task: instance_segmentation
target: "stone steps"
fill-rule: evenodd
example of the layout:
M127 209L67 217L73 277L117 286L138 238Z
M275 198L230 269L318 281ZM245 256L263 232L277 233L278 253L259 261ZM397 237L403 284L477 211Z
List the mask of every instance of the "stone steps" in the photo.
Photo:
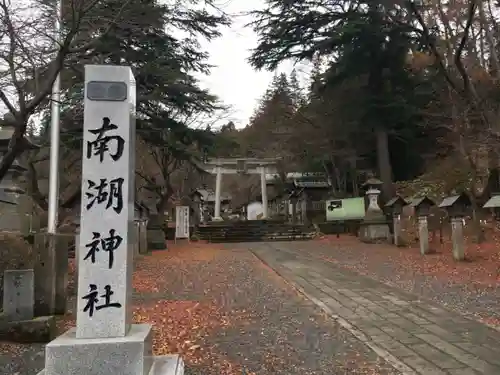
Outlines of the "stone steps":
M199 239L215 243L230 242L246 242L275 241L308 240L314 238L316 233L311 227L304 225L292 225L287 223L271 221L246 221L242 222L217 222L198 226L195 231L195 236Z

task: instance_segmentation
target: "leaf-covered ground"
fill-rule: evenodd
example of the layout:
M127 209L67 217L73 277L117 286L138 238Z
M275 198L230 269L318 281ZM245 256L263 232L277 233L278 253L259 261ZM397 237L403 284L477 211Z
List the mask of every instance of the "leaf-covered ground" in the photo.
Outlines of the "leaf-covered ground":
M193 243L173 246L167 251L158 251L137 261L134 276L134 318L136 322L149 322L154 324L154 354L180 353L186 362L188 375L277 374L338 374L381 375L398 374L390 366L300 295L271 270L265 266L247 250L223 249L219 246ZM33 375L43 367L43 347L0 344L0 349L4 354L0 356L0 374L11 374ZM61 330L74 325L73 317L69 316L59 322Z
M422 256L417 247L401 248L386 244L363 244L356 237L348 236L324 236L303 249L310 254L381 281L397 286L415 294L430 298L450 308L494 326L500 326L500 236L496 233L488 235L488 241L479 245L468 241L466 249L466 261L457 263L452 257L451 244L448 238L444 238L444 244L440 244L437 240L430 243L434 253Z

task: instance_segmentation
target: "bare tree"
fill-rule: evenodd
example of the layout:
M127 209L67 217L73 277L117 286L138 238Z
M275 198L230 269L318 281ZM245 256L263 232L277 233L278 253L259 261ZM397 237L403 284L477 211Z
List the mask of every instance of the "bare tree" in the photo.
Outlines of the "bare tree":
M201 176L204 172L201 163L204 156L204 148L212 146L215 138L211 128L220 125L230 114L227 108L214 106L215 110L203 112L202 111L185 114L173 111L167 112L167 116L178 124L178 129L173 129L166 127L150 127L144 132L139 132L137 143L137 166L136 170L138 191L143 190L144 194L155 197L158 214L162 216L170 199L175 198L182 201L189 197L189 193L202 181Z
M432 108L437 113L447 113L447 118L440 117L441 125L447 128L449 132L448 140L462 160L462 168L467 171L468 184L475 213L477 206L476 197L488 179L490 170L498 167L498 147L500 139L499 121L500 117L500 105L494 93L500 77L498 51L497 28L497 24L489 0L483 1L476 0L449 2L441 0L433 0L424 4L417 5L415 1L407 1L408 9L417 21L417 27L427 43L431 62L437 64L446 84L442 91L435 93L440 97L439 108ZM480 241L482 234L480 230L479 220L475 220Z
M60 170L65 172L60 174L59 179L59 184L60 200L58 217L61 223L71 214L73 209L79 204L81 195L81 154L80 150L71 147L63 142L61 144L61 151ZM40 209L42 217L42 222L46 221L44 217L48 209L48 192L49 165L50 145L47 139L39 149L30 150L21 156L22 163L26 166L28 170L25 176L25 186L26 193L30 196Z
M59 36L53 31L58 12L53 5L59 2L42 0L0 0L0 102L7 111L2 123L15 127L7 152L0 162L0 179L2 179L14 160L27 149L25 137L30 119L46 107L49 102L54 81L65 65L69 64L91 49L94 43L107 33L121 15L121 11L110 19L99 17L96 8L102 4L99 0L64 0L63 15L61 22L63 26ZM123 3L122 10L128 5L129 0Z

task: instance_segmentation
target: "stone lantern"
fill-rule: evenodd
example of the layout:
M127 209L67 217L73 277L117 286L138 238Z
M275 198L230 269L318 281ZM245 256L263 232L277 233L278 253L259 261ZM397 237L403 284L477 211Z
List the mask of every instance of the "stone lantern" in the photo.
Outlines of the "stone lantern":
M386 203L385 207L390 210L393 218L393 231L394 245L399 246L401 245L401 229L402 231L401 224L401 216L403 209L403 207L409 204L405 199L398 195L394 197Z
M499 208L500 206L500 193L494 193L488 201L484 204L483 208Z
M383 241L387 241L390 237L390 232L385 215L384 214L378 203L378 199L381 193L381 187L384 183L375 177L371 177L362 185L366 189L366 193L369 202L364 219L360 224L360 240L367 243L371 243Z
M445 197L438 207L443 208L448 212L450 218L462 218L466 215L467 211L471 204L469 196L464 193L460 193L462 194Z
M498 221L500 218L500 193L496 192L498 193L493 193L489 200L484 204L483 208L488 208L493 210L494 216Z
M382 209L379 207L378 200L381 193L381 188L384 183L375 177L371 177L361 186L366 189L366 194L368 198L368 205L366 215L369 216L372 214L377 215L375 216L383 215Z
M470 207L471 203L469 196L464 193L460 193L462 194L445 197L438 207L446 210L450 217L453 254L454 259L459 261L464 260L465 256L464 248L465 248L463 231L464 225L464 220L463 218L466 214L468 208Z
M435 202L426 196L418 198L412 200L411 205L415 209L415 213L417 217L427 217L430 215L430 211L431 207L435 206Z
M430 208L435 205L434 201L427 197L428 196L424 196L419 198L413 199L410 205L415 209L415 214L418 218L419 236L420 251L423 256L429 252L429 238L428 221L428 217L430 213Z

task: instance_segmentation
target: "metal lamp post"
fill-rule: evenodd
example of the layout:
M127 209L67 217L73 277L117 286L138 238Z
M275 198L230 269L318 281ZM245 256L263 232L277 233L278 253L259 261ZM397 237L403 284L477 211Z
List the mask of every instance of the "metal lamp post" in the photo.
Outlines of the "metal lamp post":
M48 233L54 234L57 232L58 216L59 186L59 157L60 135L60 74L59 72L52 86L51 106L50 151L49 193L48 212L48 224L47 229ZM56 10L55 29L56 41L60 40L62 12L62 1L56 0L55 3Z

